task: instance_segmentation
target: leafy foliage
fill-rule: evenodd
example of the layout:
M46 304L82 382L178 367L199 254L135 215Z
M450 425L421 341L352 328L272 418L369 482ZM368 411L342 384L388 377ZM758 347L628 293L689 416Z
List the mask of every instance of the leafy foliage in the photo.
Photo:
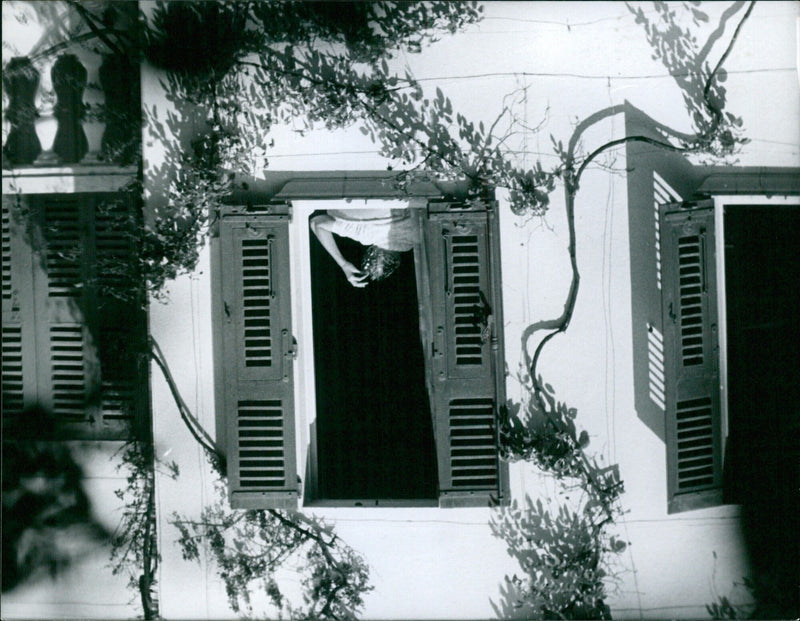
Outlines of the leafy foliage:
M263 47L299 46L304 48L315 45L336 47L355 62L372 63L391 56L396 51L418 52L445 32L455 33L467 24L477 21L482 10L475 1L456 4L444 2L407 2L385 1L368 3L358 2L296 2L283 0L272 2L219 2L209 1L178 4L162 3L157 7L153 21L154 26L147 34L149 60L168 70L209 80L221 79L239 61L249 53L259 53ZM185 44L177 48L172 44L179 39Z
M529 618L611 619L610 611L604 602L607 571L603 566L605 553L621 553L627 544L615 538L606 539L598 536L598 528L586 512L575 511L563 504L551 513L539 499L535 503L526 495L524 507L515 500L509 507L503 507L494 513L491 523L492 532L507 543L509 554L518 561L526 577L506 577L507 594L512 593L510 610L504 610L504 614L526 612Z
M121 459L116 471L126 471L126 487L115 491L115 495L123 503L121 520L111 538L110 564L113 575L128 575L130 589L140 595L145 620L158 618L158 604L153 596L156 580L156 571L161 558L158 548L155 502L155 456L151 442L135 440L127 443L121 450ZM173 462L166 466L170 477L176 478L179 473L177 465Z
M739 10L744 2L734 2L723 15L719 28L709 37L701 48L692 29L709 21L708 15L699 9L701 2L689 2L682 11L667 2L656 1L652 3L657 17L653 19L648 18L641 6L627 6L638 22L643 26L655 60L660 60L669 71L681 91L685 108L693 125L694 135L680 136L679 144L682 150L722 158L732 155L749 140L743 136L743 119L725 110L727 93L724 84L728 76L721 66L727 55L727 50L713 69L707 60L721 34L726 21ZM753 4L743 18L748 16Z
M499 421L499 446L501 457L511 461L524 460L533 463L542 471L560 480L576 479L580 481L589 498L587 510L601 508L609 515L612 506L624 489L615 467L602 467L594 459L587 456L586 450L590 444L589 434L584 430L579 432L576 426L577 410L556 399L553 387L542 380L541 375L534 384L530 375L523 374L520 378L525 396L522 403L509 402L501 413Z
M268 596L271 603L281 614L297 620L328 619L353 619L363 603L363 597L372 587L368 586L369 571L363 559L334 533L333 527L320 519L295 512L272 510L231 510L227 502L224 482L217 482L218 500L203 510L199 520L191 520L174 513L172 522L180 532L178 543L186 560L199 561L201 549L208 550L216 564L232 609L249 615L253 614L251 592L259 586ZM277 573L280 569L297 563L302 576L303 604L292 603L284 594Z
M547 411L543 410L538 400L532 398L527 400L525 404L524 416L519 415L524 404L509 402L501 413L499 428L501 456L506 459L531 461L540 468L559 477L579 475L581 469L579 463L580 458L579 451L589 444L589 436L584 430L578 438L574 421L578 411L555 399L551 386L547 385L545 395Z
M389 71L388 61L400 51L415 52L445 33L451 33L481 18L478 3L421 2L331 3L319 2L220 2L159 3L145 31L145 55L152 63L167 70L166 82L169 98L183 106L190 102L207 123L205 135L193 142L192 154L171 153L176 171L166 182L170 184L168 204L158 208L146 225L143 238L143 271L152 292L159 292L167 281L194 268L219 202L230 190L230 179L223 171L251 174L268 165L267 151L273 144L269 131L277 124L288 124L303 132L319 125L333 130L368 121L377 132L387 115L409 116L414 110L395 110L408 96L391 101L406 84ZM424 119L417 119L417 125L424 130ZM376 110L383 101L388 107Z
M191 152L182 156L183 164L172 183L167 205L154 207L149 218L136 229L142 249L139 268L151 292L158 297L166 284L180 274L190 272L197 264L200 252L208 238L209 217L215 213L224 198L230 193L231 185L230 178L218 172L218 161L219 145L224 142L224 137L217 134L205 134L193 140Z
M85 489L83 469L75 458L71 447L63 442L24 440L17 437L4 426L4 435L2 447L2 592L8 592L28 580L44 575L54 578L67 571L76 560L106 540L109 534L103 526L94 519L90 498ZM25 411L25 419L29 425L46 428L51 416L37 407Z
M711 618L717 620L737 619L744 618L737 609L726 596L719 596L717 600L710 604L706 604L706 609Z
M617 466L602 467L585 452L590 443L588 432L576 429L577 410L556 399L553 388L539 377L535 383L523 373L522 380L527 396L523 403L509 402L499 418L500 454L509 461L526 460L560 483L562 495L574 499L565 505L554 500L545 506L540 498L534 503L527 495L523 506L515 500L509 507L497 507L491 521L492 533L505 541L510 555L518 561L524 576L507 576L500 615L517 615L524 612L533 618L610 619L610 611L605 604L607 584L614 576L608 571L609 555L621 554L628 545L610 532L620 510L617 501L623 489Z
M469 120L438 87L429 93L408 70L397 71L392 61L399 51L417 52L444 33L452 33L481 19L481 7L474 3L422 2L330 3L318 2L221 2L159 3L146 34L148 59L168 70L170 96L177 101L191 101L205 111L210 134L222 138L213 144L217 150L216 176L205 178L206 187L192 182L199 173L195 165L184 161L171 194L179 225L155 223L154 262L164 253L166 264L176 265L175 274L192 269L197 261L190 243L202 244L200 224L210 215L200 212L213 204L223 189L215 184L222 169L250 175L269 166L270 130L279 124L303 133L319 127L331 130L355 126L379 146L379 153L398 171L394 183L401 190L413 181L468 179L471 199L481 196L488 188L507 189L511 211L519 215L543 215L548 210L552 193L560 182L574 199L583 169L606 149L629 140L643 140L665 148L723 158L732 154L747 140L741 136L742 120L726 110L725 71L720 67L728 51L713 68L707 60L721 34L723 22L701 50L685 19L699 25L709 19L693 2L683 11L656 1L656 18L651 20L640 7L629 7L655 52L676 80L696 132L691 135L660 127L661 140L629 136L582 155L578 149L583 132L596 122L621 111L621 107L593 116L580 123L568 145L552 137L557 164L545 167L540 160L524 165L508 140L517 133L535 131L514 116L512 97L489 126ZM725 12L723 23L736 13L740 4Z
M543 213L559 172L546 172L540 163L524 170L515 166L502 146L503 139L493 134L506 110L490 128L474 123L455 110L451 101L438 87L434 97L427 97L420 83L407 71L399 76L388 64L398 51L417 52L443 32L453 32L481 18L477 3L420 2L336 3L289 3L171 3L160 5L154 17L148 56L173 74L173 86L185 98L205 107L212 128L236 137L239 143L220 158L229 167L246 174L267 164L268 131L277 124L288 124L302 133L318 126L331 130L358 124L362 132L380 145L380 153L406 169L396 179L401 186L422 176L447 179L468 177L476 197L488 187L509 187L514 211ZM176 55L173 40L189 38L188 32L203 32Z

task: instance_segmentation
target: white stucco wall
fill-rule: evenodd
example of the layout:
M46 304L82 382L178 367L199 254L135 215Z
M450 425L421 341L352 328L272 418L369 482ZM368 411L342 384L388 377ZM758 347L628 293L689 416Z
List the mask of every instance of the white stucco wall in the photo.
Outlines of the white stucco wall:
M637 418L633 402L628 231L624 155L620 149L605 159L617 172L588 171L576 204L582 288L571 327L545 350L539 369L562 398L578 409L578 424L591 432L594 449L610 463L619 463L626 490L621 535L632 544L620 561L620 583L610 602L616 617L702 616L716 593L744 597L732 588L748 571L737 529L737 507L723 507L667 517L664 445ZM530 5L502 4L489 5L486 19L479 27L441 42L418 57L405 57L419 78L444 78L427 83L441 86L460 110L489 123L501 108L504 94L531 83L524 112L530 124L538 123L550 107L544 132L526 136L531 162L539 151L547 164L548 133L566 139L576 118L626 98L658 120L684 127L679 94L668 79L624 78L664 74L663 67L651 61L644 37L622 4ZM477 618L494 616L490 600L497 600L502 576L517 569L488 529L488 509L344 509L315 510L332 520L345 540L369 560L375 589L366 599L364 618ZM751 143L741 160L741 164L798 165L798 78L791 70L795 53L792 19L796 5L759 5L728 62L730 109L743 115ZM557 193L546 221L525 223L511 215L501 200L504 301L507 361L512 374L521 360L520 336L526 325L559 315L568 283L567 239L561 194ZM171 361L188 402L208 428L213 428L208 266L205 258L197 273L171 285L168 305L153 304L151 329ZM272 169L306 170L383 168L373 146L355 131L321 134L303 138L279 133ZM160 490L163 516L178 497L186 510L198 510L208 495L208 475L197 449L189 443L158 377L153 382L158 447L185 465L180 482L164 482ZM186 566L169 547L170 530L162 518L165 561L161 580L163 613L167 616L213 617L227 613L211 567ZM511 487L516 497L546 495L546 488L529 468L516 465L511 468ZM622 134L622 118L618 117L593 131L585 148ZM484 78L455 80L449 77L492 73ZM519 394L513 379L508 382L510 397ZM198 589L205 597L185 597ZM775 94L768 98L754 96L756 92ZM612 79L578 78L574 74Z
M577 424L591 432L593 449L609 463L619 463L626 490L620 534L632 544L619 561L620 581L609 602L616 617L702 617L717 593L743 602L747 594L733 587L748 571L737 527L737 507L728 506L671 516L666 515L665 448L637 417L633 402L628 231L624 151L617 150L601 161L615 170L594 169L585 175L577 203L578 246L583 285L568 334L557 337L545 351L539 368L560 397L579 410ZM653 60L640 28L620 3L540 4L496 3L487 7L487 18L480 26L442 41L419 56L404 56L418 78L434 78L426 86L440 86L469 117L491 122L502 107L504 94L528 84L527 104L519 111L532 126L548 116L542 133L525 135L529 163L540 153L548 164L549 133L566 140L577 118L626 99L658 120L686 129L679 92L664 75L664 69ZM375 590L366 598L364 618L492 618L502 578L517 569L500 542L490 535L487 509L332 509L315 509L335 523L339 534L369 561ZM758 4L727 64L730 109L743 116L751 142L739 162L744 165L798 165L799 97L795 70L794 4ZM512 375L522 360L520 336L526 325L560 314L569 280L562 193L556 191L546 220L526 222L511 215L501 197L504 302L507 362ZM177 503L186 511L198 511L209 496L209 475L198 449L188 442L162 381L154 376L155 428L160 450L185 465L179 482L161 481L160 496L164 560L161 579L162 611L166 617L215 617L229 614L212 567L186 565L169 543L174 534L164 519ZM171 362L186 400L209 430L214 427L208 262L205 253L198 271L171 284L167 305L153 304L150 328ZM382 169L386 164L374 155L375 147L357 132L318 133L302 138L279 131L270 166L278 170ZM511 467L511 487L515 497L547 495L548 486L527 466ZM621 135L623 119L619 116L591 131L585 148ZM509 397L520 395L514 379L508 379ZM713 25L722 7L708 7ZM156 102L152 83L144 91Z

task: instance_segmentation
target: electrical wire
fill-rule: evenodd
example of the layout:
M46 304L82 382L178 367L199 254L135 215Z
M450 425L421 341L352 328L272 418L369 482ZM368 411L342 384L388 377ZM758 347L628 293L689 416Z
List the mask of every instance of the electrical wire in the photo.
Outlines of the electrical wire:
M516 71L514 72L491 72L446 76L415 78L416 82L423 82L434 81L438 82L460 80L482 79L500 77L513 77L517 76L528 77L559 78L572 78L576 79L616 81L625 80L650 80L691 76L691 72L687 71L653 74L647 74L623 76L618 76L595 74L586 74L566 72L538 72ZM795 72L796 67L771 67L766 68L735 70L726 70L727 76L760 73Z

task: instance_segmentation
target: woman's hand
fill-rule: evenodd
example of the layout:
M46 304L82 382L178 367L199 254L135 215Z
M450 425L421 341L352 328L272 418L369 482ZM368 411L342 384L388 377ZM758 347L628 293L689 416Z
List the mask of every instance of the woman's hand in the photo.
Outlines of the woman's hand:
M345 276L350 284L355 287L360 288L366 287L368 283L368 276L358 269L352 263L345 261L341 266Z

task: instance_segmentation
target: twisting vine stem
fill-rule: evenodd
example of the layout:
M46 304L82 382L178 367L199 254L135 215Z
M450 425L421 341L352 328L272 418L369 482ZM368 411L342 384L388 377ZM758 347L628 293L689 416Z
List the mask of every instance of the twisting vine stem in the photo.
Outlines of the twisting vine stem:
M727 47L707 79L703 89L703 104L711 113L712 121L703 132L690 137L670 130L672 136L685 140L682 146L640 135L628 136L607 142L594 150L582 160L577 170L573 172L575 164L577 146L585 132L602 120L623 112L625 107L621 105L608 107L591 115L578 124L572 134L564 160L564 185L566 205L566 219L568 227L568 249L571 271L571 280L562 314L557 318L546 323L552 330L539 341L532 357L528 358L527 341L533 336L533 332L526 334L523 349L533 384L535 397L543 412L547 413L549 422L562 432L559 421L551 415L544 398L544 388L537 372L539 360L544 347L557 335L566 331L571 321L576 305L580 282L580 273L577 257L577 239L575 221L575 201L583 173L598 156L612 148L633 142L642 142L674 152L693 152L709 144L709 139L719 130L723 117L719 106L710 100L709 93L714 80L731 51L745 22L755 6L755 0L752 1L736 28ZM588 479L601 499L605 498L604 490L594 475L593 470L584 454L580 451L581 458L580 462ZM603 501L607 521L613 519L613 509ZM581 449L576 443L575 450Z

